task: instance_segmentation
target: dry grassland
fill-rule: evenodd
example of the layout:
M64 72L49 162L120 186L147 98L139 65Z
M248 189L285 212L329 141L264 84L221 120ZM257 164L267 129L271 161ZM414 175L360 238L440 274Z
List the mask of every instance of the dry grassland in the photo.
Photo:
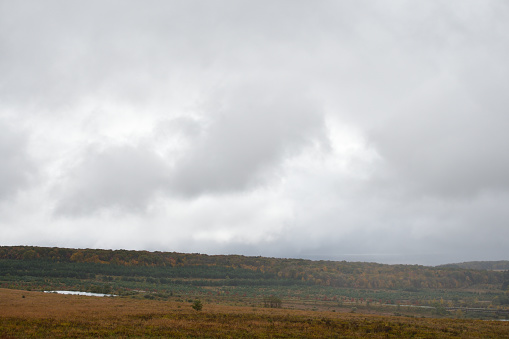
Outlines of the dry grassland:
M214 338L353 338L357 337L386 338L412 337L419 338L509 338L509 322L396 317L282 309L273 309L205 304L202 312L193 311L190 302L175 302L126 298L104 298L53 294L16 290L0 289L0 338L13 338L124 337Z

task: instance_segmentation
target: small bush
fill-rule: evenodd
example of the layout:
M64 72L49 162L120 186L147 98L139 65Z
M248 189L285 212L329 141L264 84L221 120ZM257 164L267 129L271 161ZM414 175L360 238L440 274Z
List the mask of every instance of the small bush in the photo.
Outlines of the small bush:
M192 308L196 310L197 311L201 311L203 307L203 305L201 301L199 300L195 300L192 305Z

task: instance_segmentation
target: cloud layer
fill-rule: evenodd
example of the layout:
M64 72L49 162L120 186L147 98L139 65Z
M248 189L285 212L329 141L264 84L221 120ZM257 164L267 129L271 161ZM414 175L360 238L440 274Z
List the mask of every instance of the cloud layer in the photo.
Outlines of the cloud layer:
M437 264L455 261L508 259L506 248L509 193L507 145L509 70L509 5L498 1L429 1L417 4L394 0L382 4L372 1L307 3L299 1L259 2L229 1L71 2L0 2L0 215L1 245L21 244L82 247L124 248L346 260Z

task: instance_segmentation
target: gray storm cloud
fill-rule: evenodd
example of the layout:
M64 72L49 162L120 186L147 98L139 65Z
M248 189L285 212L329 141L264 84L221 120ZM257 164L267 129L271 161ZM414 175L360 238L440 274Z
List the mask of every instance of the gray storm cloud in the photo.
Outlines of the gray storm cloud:
M417 108L413 103L405 106L381 128L374 131L371 135L381 155L387 162L387 171L396 177L389 179L402 181L408 190L437 196L466 198L488 191L507 191L508 185L505 174L509 169L509 159L504 155L508 152L509 138L505 130L506 120L504 112L505 104L501 103L498 107L490 108L481 104L479 96L468 95L461 85L454 89L430 89L422 99L422 103ZM411 114L407 113L412 109L416 111Z
M167 174L167 167L159 157L149 149L138 147L120 146L98 151L92 148L84 156L82 161L70 169L62 184L58 189L64 192L58 203L57 213L68 215L81 215L96 212L102 209L115 208L119 209L125 213L135 211L143 211L151 198L156 191L165 185Z
M31 181L37 173L36 166L27 149L28 139L24 133L0 120L0 157L1 161L0 172L0 201L13 199L17 193L28 187Z
M291 92L292 83L272 87L270 91L259 86L242 85L231 91L225 99L211 107L213 119L203 137L198 140L192 150L177 164L172 180L172 188L185 195L196 195L202 193L224 192L245 190L257 185L264 185L267 179L282 160L296 153L317 138L323 138L324 127L323 114L320 107L309 102L298 88Z
M3 244L127 248L263 255L421 263L507 258L507 207L509 201L507 116L509 81L509 5L500 1L428 1L419 3L395 0L382 3L375 1L322 1L318 3L299 1L199 1L29 2L0 1L0 227Z

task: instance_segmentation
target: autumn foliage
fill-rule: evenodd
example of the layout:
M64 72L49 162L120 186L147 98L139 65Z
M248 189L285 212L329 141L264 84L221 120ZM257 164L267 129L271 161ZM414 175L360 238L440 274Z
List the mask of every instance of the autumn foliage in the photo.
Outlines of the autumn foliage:
M446 289L467 288L475 285L488 285L501 286L505 280L503 272L444 267L431 267L416 265L388 265L373 263L325 261L315 261L300 259L286 259L242 256L238 255L214 255L140 251L56 248L19 246L2 246L0 250L0 259L29 260L45 260L64 263L91 263L129 267L149 267L186 268L189 276L202 274L207 271L211 278L272 279L292 281L315 285L369 289ZM197 268L194 274L192 268Z

